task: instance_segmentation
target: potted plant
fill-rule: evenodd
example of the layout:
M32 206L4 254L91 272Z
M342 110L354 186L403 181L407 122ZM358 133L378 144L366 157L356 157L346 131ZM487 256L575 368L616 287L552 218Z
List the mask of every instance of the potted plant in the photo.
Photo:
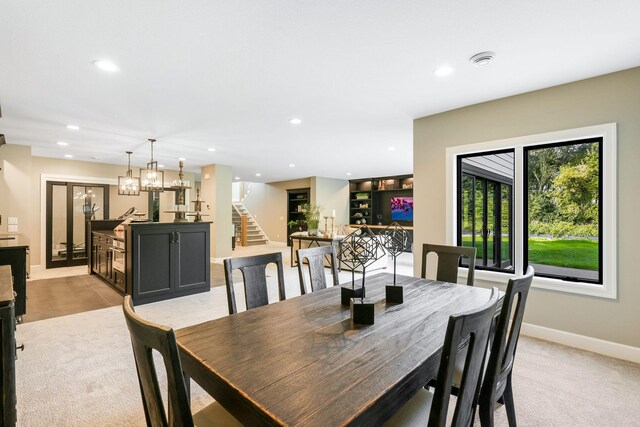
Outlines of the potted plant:
M302 211L307 225L307 229L309 236L316 236L318 233L318 226L320 219L320 213L321 207L318 205L308 203L303 205Z
M302 225L303 225L305 221L303 220L292 220L287 223L287 225L292 229L296 227L297 227L300 232L302 231Z

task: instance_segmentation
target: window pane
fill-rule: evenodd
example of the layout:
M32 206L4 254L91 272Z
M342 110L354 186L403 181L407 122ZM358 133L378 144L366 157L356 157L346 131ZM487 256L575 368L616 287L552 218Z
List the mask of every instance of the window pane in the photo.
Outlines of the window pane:
M474 243L473 241L474 233L473 214L474 216L474 181L473 177L467 175L463 175L462 190L462 240L461 245L463 246L472 247ZM466 263L466 259L462 261Z
M525 150L527 166L527 238L528 242L526 247L528 263L534 266L537 274L566 279L601 283L600 274L600 246L599 242L601 185L600 180L600 149L601 143L598 139L530 148Z
M512 214L511 210L512 186L508 185L501 185L501 254L502 268L509 269L513 269L512 258L513 249L512 248Z

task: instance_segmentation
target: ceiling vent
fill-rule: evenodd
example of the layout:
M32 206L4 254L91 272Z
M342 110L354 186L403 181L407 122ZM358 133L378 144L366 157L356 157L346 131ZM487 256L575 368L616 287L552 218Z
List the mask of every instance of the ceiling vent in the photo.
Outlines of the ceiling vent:
M478 67L482 67L487 65L494 60L495 56L495 52L487 51L476 54L469 58L469 60L474 66Z

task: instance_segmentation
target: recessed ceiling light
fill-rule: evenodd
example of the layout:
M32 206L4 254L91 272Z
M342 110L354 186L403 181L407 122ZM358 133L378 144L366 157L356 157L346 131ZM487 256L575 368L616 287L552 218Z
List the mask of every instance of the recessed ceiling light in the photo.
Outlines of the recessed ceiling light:
M351 173L349 172L345 174L348 176L351 176Z
M65 154L64 157L67 158L73 158L73 155L69 154Z
M388 147L388 151L395 151L395 147Z
M67 142L59 141L58 140L57 145L64 146L68 146L68 143Z
M291 163L289 165L290 169L291 168L295 167L295 164Z
M178 158L179 161L186 161L186 158L182 157Z
M241 178L237 176L236 175L235 179L238 180Z
M442 66L438 68L437 68L433 71L434 75L441 77L447 76L453 73L454 69L452 67L448 66Z
M217 150L214 148L208 148L208 151L210 152L214 152Z
M93 63L95 66L104 71L111 72L116 72L120 71L120 69L117 65L110 61L106 60L94 60Z
M160 168L164 168L166 166L162 164L158 164L159 169Z
M475 55L474 55L468 59L474 66L478 67L482 67L489 64L491 62L495 59L495 53L490 51L486 51L488 52L482 52Z
M302 123L301 119L297 118L293 118L289 120L290 123L294 125L298 125Z
M258 177L262 176L261 175L261 173L256 173L255 175Z
M69 124L71 125L66 125L66 128L70 130L79 130L80 128L80 127L76 125L73 125Z

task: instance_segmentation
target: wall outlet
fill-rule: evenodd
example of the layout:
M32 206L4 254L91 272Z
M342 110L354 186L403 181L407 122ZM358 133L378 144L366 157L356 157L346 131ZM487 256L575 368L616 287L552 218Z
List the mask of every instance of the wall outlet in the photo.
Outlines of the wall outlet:
M18 231L18 225L17 225L11 224L13 225L8 225L8 232L11 233L17 233Z
M17 225L18 223L18 218L16 217L8 217L8 224L11 225Z

